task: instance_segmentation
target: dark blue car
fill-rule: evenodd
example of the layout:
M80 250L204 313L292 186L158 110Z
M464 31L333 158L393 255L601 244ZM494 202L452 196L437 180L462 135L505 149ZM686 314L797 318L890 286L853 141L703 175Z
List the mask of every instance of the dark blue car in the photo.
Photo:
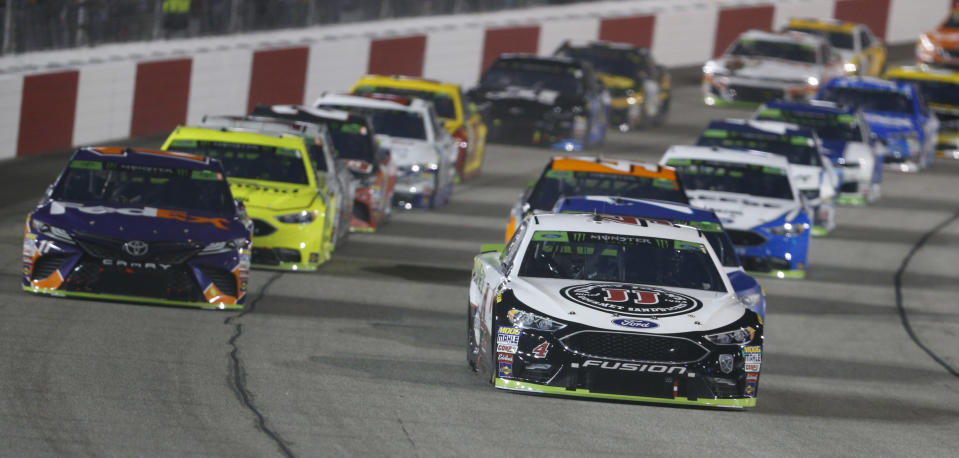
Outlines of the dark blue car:
M916 86L910 82L898 82L868 77L844 77L831 80L820 89L815 98L861 109L871 130L888 144L888 154L884 160L895 169L905 171L916 171L929 165L934 159L940 121L928 108Z
M219 162L214 159L180 153L125 148L81 148L74 153L67 165L27 220L24 230L22 287L25 291L50 295L224 309L243 308L249 273L252 224L234 200Z
M732 285L740 299L748 308L765 318L766 300L764 290L755 279L744 271L731 240L725 231L718 217L712 211L699 209L673 202L605 196L576 196L559 199L553 209L554 212L582 213L597 213L664 220L673 223L696 227L703 232L723 265Z

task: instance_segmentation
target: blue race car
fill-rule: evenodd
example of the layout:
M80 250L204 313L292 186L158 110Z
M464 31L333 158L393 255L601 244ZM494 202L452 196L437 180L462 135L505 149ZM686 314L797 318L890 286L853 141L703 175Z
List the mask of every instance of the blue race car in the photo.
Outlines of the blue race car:
M780 278L804 278L806 274L811 231L811 223L807 209L788 172L790 165L784 156L752 151L740 151L715 147L689 146L671 146L661 160L660 164L674 167L682 182L692 206L712 210L720 219L734 245L744 269L752 274L774 276Z
M887 143L889 152L884 161L894 169L904 171L917 171L931 164L934 159L940 122L936 116L929 110L914 84L910 82L898 82L868 77L845 77L833 79L821 88L815 98L861 109L871 130Z
M62 296L222 309L243 309L249 275L252 223L234 200L219 161L199 156L151 150L97 147L78 149L38 206L28 217L24 228L22 289L29 292Z
M823 152L842 173L842 183L837 203L859 205L879 199L883 160L886 153L885 146L869 129L861 110L855 108L839 106L831 102L817 100L810 103L777 101L764 104L754 113L754 119L793 123L814 130L821 142Z
M814 224L813 235L825 235L835 227L835 198L839 191L842 179L830 160L824 156L817 136L811 129L794 124L772 121L757 121L738 119L726 119L711 122L702 133L696 144L700 146L713 146L741 150L754 150L783 156L788 160L791 179L813 211Z
M766 300L764 290L754 278L745 272L736 254L733 245L720 220L713 211L698 209L679 203L651 200L604 196L575 196L560 199L552 211L559 213L598 213L665 221L672 223L691 226L701 230L717 255L732 285L740 299L751 310L765 318Z

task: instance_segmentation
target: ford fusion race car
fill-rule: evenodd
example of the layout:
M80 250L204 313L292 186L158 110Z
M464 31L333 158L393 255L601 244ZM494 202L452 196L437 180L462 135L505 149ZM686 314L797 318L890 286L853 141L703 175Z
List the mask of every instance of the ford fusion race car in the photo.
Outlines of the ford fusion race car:
M754 115L754 119L775 121L791 123L812 129L819 138L824 152L835 167L841 171L842 183L837 203L859 205L877 200L880 194L883 160L886 154L886 148L870 131L861 111L857 109L839 106L831 102L817 101L806 103L777 101L765 104L758 109Z
M709 61L704 64L702 90L705 103L710 106L717 105L739 104L750 106L775 99L792 100L808 100L814 95L821 84L834 77L845 75L842 60L822 38L799 32L773 33L751 30L742 34L721 57Z
M671 78L664 66L656 64L648 49L635 47L629 44L605 42L573 43L566 41L556 50L555 55L586 61L592 64L598 77L611 96L610 125L618 127L621 132L644 127L650 124L659 126L664 123L668 114L671 100Z
M935 113L940 122L940 127L936 149L937 155L941 157L949 157L959 159L959 71L941 69L924 66L910 66L891 69L885 74L884 78L900 82L911 82L917 85L930 110Z
M356 82L350 92L355 94L386 93L400 96L421 98L432 101L438 115L444 126L453 137L458 147L458 155L456 163L457 179L468 179L479 175L484 156L487 128L474 103L467 103L458 84L446 83L417 77L403 76L366 75Z
M698 139L697 145L761 151L781 155L787 158L792 181L803 195L814 212L814 235L824 235L835 227L835 210L834 199L840 187L841 180L829 159L825 158L820 149L819 140L811 129L792 124L773 121L752 121L736 119L711 122Z
M783 156L752 151L740 151L713 147L673 146L665 154L660 163L675 167L683 182L692 206L713 210L720 218L736 248L740 259L746 271L754 274L775 276L779 278L804 278L806 273L811 229L811 221L797 189L791 180L789 170L790 165Z
M959 67L959 6L953 8L946 20L934 31L922 34L918 38L916 46L916 55L918 62L927 64Z
M787 25L788 29L820 36L827 40L832 47L843 59L845 71L849 74L868 76L879 76L885 67L887 56L887 52L882 40L875 36L866 24L862 24L832 19L804 18L792 18Z
M289 122L280 120L245 121L225 118L205 118L209 122L200 127L177 127L163 145L163 149L183 151L217 159L222 163L234 196L243 202L254 225L254 247L252 251L253 267L290 270L314 270L330 258L337 242L348 234L354 196L349 170L334 168L330 149L321 146L331 143L321 126L302 124L303 132L295 132Z
M50 295L224 309L243 309L249 273L252 224L234 201L219 162L198 156L149 150L99 147L78 149L35 210L28 216L24 229L22 287L25 291Z
M482 76L477 87L470 90L468 95L478 106L489 127L488 137L490 141L539 145L570 151L582 149L605 140L609 107L609 95L598 81L590 64L564 57L543 57L521 54L503 54L496 59Z
M553 210L557 213L598 213L628 217L636 217L659 223L677 224L694 227L701 230L722 264L723 268L739 298L750 309L765 319L766 299L764 290L755 279L745 272L737 256L733 245L721 222L714 212L672 202L604 196L575 196L560 199Z
M929 165L934 159L940 121L927 107L914 84L907 82L898 82L866 77L845 77L831 80L821 89L815 98L834 102L841 105L859 108L864 112L865 118L871 130L887 142L889 153L883 161L898 171L916 171Z
M591 195L602 195L652 199L677 202L685 204L689 202L672 168L639 162L591 157L554 157L547 165L538 179L532 182L511 211L510 218L507 226L505 239L509 240L513 235L516 225L528 213L532 212L536 213L549 212L560 198L566 196Z
M467 330L467 358L469 365L497 388L532 393L676 404L742 408L755 406L763 351L763 318L746 308L737 297L706 237L694 228L632 218L579 214L528 215L518 227L515 237L500 251L488 248L475 259L469 291Z
M376 93L368 96L338 95L329 94L320 97L314 103L314 107L329 109L338 109L366 115L371 118L376 135L384 147L388 148L397 168L397 177L394 204L406 209L417 207L436 207L446 204L451 196L456 171L455 166L458 155L458 147L443 126L431 102L421 99L407 99L396 96L381 98Z
M338 158L345 163L353 175L353 184L355 188L355 199L350 226L351 231L374 231L390 216L396 181L396 167L386 149L380 148L375 138L371 123L367 117L339 110L330 110L290 105L275 105L273 106L258 106L252 111L254 116L278 118L320 124L326 126Z

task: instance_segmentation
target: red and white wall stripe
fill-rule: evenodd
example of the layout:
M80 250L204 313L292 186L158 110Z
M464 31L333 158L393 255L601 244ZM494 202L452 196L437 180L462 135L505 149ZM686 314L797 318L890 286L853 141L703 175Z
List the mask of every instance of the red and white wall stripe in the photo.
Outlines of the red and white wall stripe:
M671 66L696 65L722 52L739 33L748 29L779 29L792 17L835 17L869 24L875 33L893 44L913 41L916 35L935 26L959 0L636 0L599 2L496 13L409 19L203 39L105 46L97 48L0 57L0 159L168 131L178 124L198 123L205 114L243 114L258 103L309 103L325 91L345 91L363 72L422 76L471 85L496 56L505 52L550 53L565 40L609 40L649 47L660 61Z

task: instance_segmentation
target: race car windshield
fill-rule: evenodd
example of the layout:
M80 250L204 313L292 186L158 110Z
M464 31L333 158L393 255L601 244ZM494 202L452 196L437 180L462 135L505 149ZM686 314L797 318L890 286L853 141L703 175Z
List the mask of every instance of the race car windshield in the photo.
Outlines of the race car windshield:
M847 50L854 50L854 35L848 32L830 31L808 28L792 27L788 29L815 35L825 38L832 47Z
M769 120L785 122L795 124L812 129L822 140L836 140L850 142L859 142L863 141L862 133L856 116L851 114L820 112L797 110L765 109L759 111L756 120Z
M914 83L918 86L926 102L934 104L950 105L951 108L959 107L959 83L937 81L919 80L899 80L897 81Z
M228 177L271 181L298 184L309 184L302 154L299 150L249 144L222 142L183 140L174 140L170 146L171 150L191 153L218 159L222 164Z
M794 43L748 39L744 39L737 42L729 53L734 56L772 58L808 63L817 63L817 55L816 48L812 46Z
M786 169L749 164L692 159L672 158L666 164L675 167L683 182L686 189L726 192L752 195L760 197L793 200L794 197Z
M942 26L944 28L959 28L959 11L953 11L950 16Z
M688 204L688 198L677 182L665 179L606 173L553 170L548 170L537 183L529 199L532 209L541 210L550 210L561 197L584 195L602 195L620 197L654 199Z
M640 56L623 51L617 52L594 50L579 48L569 48L562 51L561 55L574 58L582 61L586 61L592 64L596 71L607 74L629 78L636 78L641 70L645 70L645 66L643 60Z
M712 129L706 129L696 143L700 146L716 146L735 149L761 151L785 156L790 163L800 165L821 166L818 149L814 140L808 137L793 135L779 135L774 133L760 132L744 132L732 130Z
M433 102L438 116L447 119L455 119L457 118L453 99L446 93L382 86L375 86L366 85L359 86L353 91L358 95L376 93L397 95L402 97L419 98Z
M328 121L327 126L334 146L339 153L339 157L345 159L353 159L371 162L374 160L374 142L369 129L365 124L351 121Z
M635 283L656 286L694 289L721 292L727 292L718 269L703 244L663 238L585 232L559 231L536 231L524 256L519 272L519 276L571 280L584 280Z
M913 100L908 96L899 92L858 88L833 86L825 88L821 99L834 102L840 105L850 106L860 108L865 111L888 112L892 113L913 114Z
M427 139L425 123L421 113L412 111L372 108L356 106L341 105L339 106L323 106L323 108L333 108L368 115L372 121L374 131L378 134L382 134L387 136L423 140Z
M494 63L481 79L480 85L489 89L501 89L509 86L551 90L564 94L579 94L583 93L581 80L582 76L582 69L556 62L542 62L502 60Z
M159 167L106 161L84 160L75 160L70 162L64 174L51 196L54 200L122 206L149 207L200 211L223 215L231 215L235 210L231 192L222 174L211 170Z

